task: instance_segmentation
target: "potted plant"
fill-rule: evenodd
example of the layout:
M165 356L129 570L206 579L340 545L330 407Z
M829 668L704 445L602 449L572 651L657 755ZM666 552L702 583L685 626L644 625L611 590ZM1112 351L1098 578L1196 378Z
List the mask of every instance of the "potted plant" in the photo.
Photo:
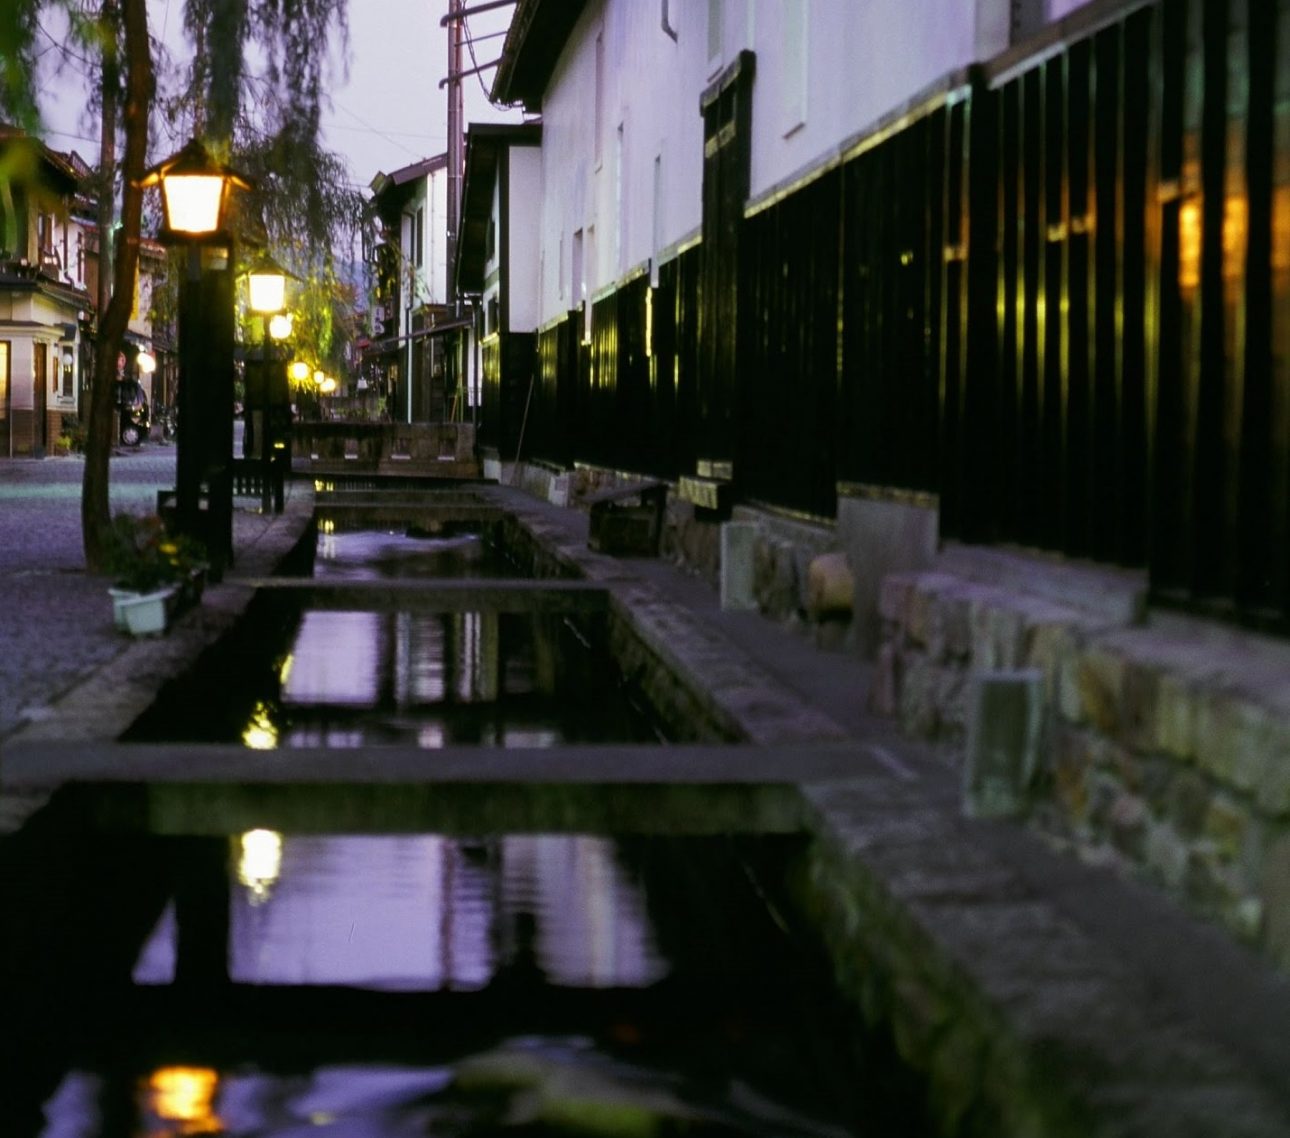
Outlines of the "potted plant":
M114 584L108 590L113 600L114 620L118 628L137 636L164 632L171 617L182 607L199 599L204 582L206 564L203 546L193 539L168 533L161 518L155 515L135 515L120 512L113 519L106 563Z

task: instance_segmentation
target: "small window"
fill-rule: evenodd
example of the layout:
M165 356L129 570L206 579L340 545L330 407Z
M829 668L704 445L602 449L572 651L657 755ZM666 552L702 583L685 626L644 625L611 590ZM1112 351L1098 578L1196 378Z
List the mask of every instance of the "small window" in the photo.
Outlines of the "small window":
M594 62L595 71L594 80L594 114L593 125L594 137L593 141L595 165L598 169L603 161L603 146L605 95L605 59L604 36L602 31L596 35Z
M490 261L494 258L496 251L496 223L495 219L490 217L487 225L486 232L485 250L486 260Z
M722 60L724 33L724 0L708 0L707 23L707 48L708 60L710 64L716 64Z
M415 245L415 263L420 268L424 262L424 209L419 207L416 212L414 237Z
M807 89L809 74L807 59L808 49L808 0L783 0L782 7L784 21L783 60L784 134L792 133L805 123L807 106Z

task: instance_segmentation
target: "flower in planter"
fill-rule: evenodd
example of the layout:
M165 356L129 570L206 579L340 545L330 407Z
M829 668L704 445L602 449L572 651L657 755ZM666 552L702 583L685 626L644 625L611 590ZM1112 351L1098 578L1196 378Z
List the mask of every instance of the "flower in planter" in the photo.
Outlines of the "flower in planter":
M161 518L155 515L135 515L120 512L113 518L105 562L107 570L117 588L142 593L155 592L172 585L190 589L207 567L204 547L192 538L168 533Z

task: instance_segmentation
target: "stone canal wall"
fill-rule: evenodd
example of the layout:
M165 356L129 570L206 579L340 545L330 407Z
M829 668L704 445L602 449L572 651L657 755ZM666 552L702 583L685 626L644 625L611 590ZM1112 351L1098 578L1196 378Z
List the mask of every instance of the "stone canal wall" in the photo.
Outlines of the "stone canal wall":
M1290 962L1290 647L1262 637L1176 614L1146 613L1143 595L1129 577L1090 570L1083 581L1068 567L979 553L975 569L952 557L937 570L889 575L879 605L885 634L873 694L875 710L898 716L907 735L942 742L955 758L965 759L974 676L1029 673L1038 679L1043 696L1043 739L1033 780L1021 789L1033 822L1072 841L1086 855L1130 867L1286 967Z

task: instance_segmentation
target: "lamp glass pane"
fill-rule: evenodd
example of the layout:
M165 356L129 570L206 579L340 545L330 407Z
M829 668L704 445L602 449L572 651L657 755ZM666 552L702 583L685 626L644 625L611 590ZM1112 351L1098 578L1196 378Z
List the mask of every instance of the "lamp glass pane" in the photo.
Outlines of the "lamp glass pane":
M277 313L285 307L285 275L274 273L253 273L248 274L249 303L252 310L261 313Z
M168 175L161 181L170 230L195 234L215 233L219 226L224 179L215 175Z

